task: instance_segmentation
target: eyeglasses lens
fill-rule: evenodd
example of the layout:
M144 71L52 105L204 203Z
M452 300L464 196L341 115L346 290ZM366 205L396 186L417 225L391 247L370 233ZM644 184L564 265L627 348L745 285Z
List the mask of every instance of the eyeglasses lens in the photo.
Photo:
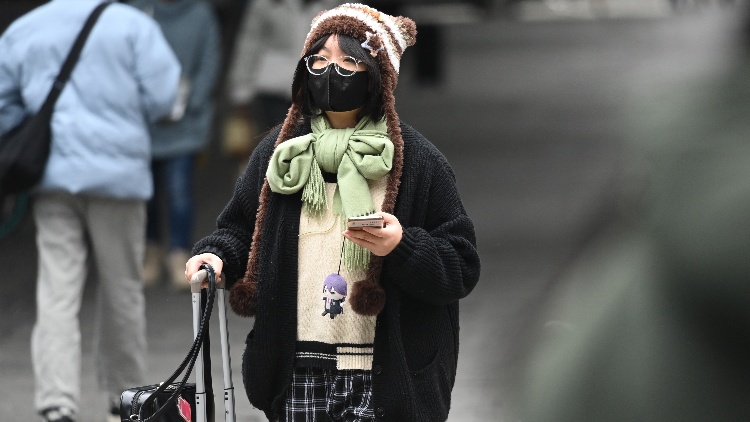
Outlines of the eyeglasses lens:
M359 71L363 71L365 66L351 56L340 56L333 63L336 70L341 76L350 76ZM307 57L306 62L308 71L312 74L316 75L320 75L324 73L332 62L324 56L318 55L312 55Z

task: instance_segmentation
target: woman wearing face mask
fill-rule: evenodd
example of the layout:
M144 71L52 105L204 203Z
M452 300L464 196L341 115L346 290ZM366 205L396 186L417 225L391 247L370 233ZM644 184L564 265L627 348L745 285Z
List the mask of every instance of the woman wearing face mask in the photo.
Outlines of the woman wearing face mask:
M255 317L243 357L243 379L248 399L274 421L347 420L446 421L456 372L458 349L458 300L469 294L478 281L480 268L473 225L462 204L453 173L444 156L419 133L398 119L393 96L403 49L415 42L416 28L411 19L386 15L361 4L346 4L320 14L313 20L292 85L293 103L283 124L271 132L256 148L243 175L238 179L233 197L218 218L216 231L198 242L185 269L188 280L204 262L212 265L231 289L230 304L237 314ZM384 222L360 230L346 229L348 217L380 215Z

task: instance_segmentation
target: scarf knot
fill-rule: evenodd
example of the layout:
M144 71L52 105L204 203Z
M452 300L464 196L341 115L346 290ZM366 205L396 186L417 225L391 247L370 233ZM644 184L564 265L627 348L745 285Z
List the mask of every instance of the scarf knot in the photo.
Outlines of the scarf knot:
M337 174L338 185L334 194L333 213L345 217L370 215L376 211L369 189L368 180L377 180L388 174L392 167L394 147L387 133L387 127L384 120L374 122L368 117L362 118L354 128L333 129L325 117L319 116L311 121L312 133L287 140L276 147L266 174L272 192L283 194L292 194L302 190L303 211L314 216L321 216L328 207L325 192L325 183L322 176L323 171ZM349 269L366 268L369 262L369 254L356 249L353 244L347 245L345 255Z

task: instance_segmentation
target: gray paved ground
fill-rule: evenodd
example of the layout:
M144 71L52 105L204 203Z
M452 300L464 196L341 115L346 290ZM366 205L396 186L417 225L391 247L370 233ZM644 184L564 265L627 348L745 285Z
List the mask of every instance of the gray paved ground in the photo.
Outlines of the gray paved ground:
M418 85L407 50L396 100L402 119L416 127L443 150L455 169L466 207L475 220L483 266L482 278L474 293L462 303L461 353L450 422L509 421L515 392L513 379L531 330L536 328L551 284L576 250L614 206L611 196L628 166L619 149L625 123L622 118L633 90L648 89L665 81L709 70L712 57L693 58L685 45L706 42L716 25L648 18L598 21L551 21L528 23L501 21L451 27L446 34L445 80L440 87ZM0 421L36 421L32 406L32 372L29 354L29 337L34 318L35 254L32 223L27 219L20 231L0 243L4 264L2 282L6 293L0 296ZM149 337L151 378L155 381L167 376L181 359L190 341L189 295L159 288L148 290ZM208 233L233 184L231 167L217 151L204 162L199 173L202 204L198 210L198 234ZM97 390L89 338L92 327L90 302L85 302L81 315L84 342L83 369L83 422L101 421L104 398ZM238 421L263 420L245 399L238 370L243 341L251 321L229 315L237 394ZM214 353L215 374L219 373L218 353Z

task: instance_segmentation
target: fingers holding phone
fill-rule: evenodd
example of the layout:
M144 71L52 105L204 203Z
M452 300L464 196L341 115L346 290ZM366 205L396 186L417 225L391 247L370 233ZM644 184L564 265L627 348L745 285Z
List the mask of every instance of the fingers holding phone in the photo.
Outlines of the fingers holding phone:
M377 256L384 256L391 252L397 246L401 239L402 235L402 228L398 220L394 215L382 212L380 212L367 216L349 218L347 222L347 230L343 232L343 235L354 243L367 249Z

